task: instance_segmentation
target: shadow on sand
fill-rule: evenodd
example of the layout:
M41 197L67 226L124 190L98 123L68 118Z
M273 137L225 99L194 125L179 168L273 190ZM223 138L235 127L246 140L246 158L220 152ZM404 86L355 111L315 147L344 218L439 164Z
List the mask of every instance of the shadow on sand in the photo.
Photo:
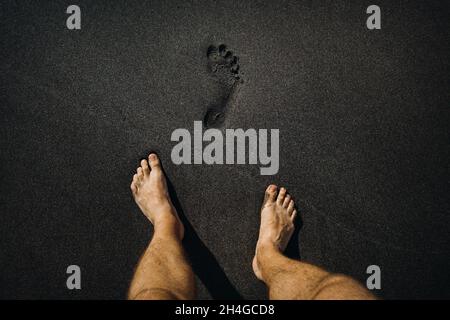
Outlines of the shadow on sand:
M169 194L181 220L184 225L185 231L185 236L183 240L183 244L194 272L203 283L213 299L238 300L244 299L242 297L230 281L214 256L201 240L190 223L187 219L182 208L173 185L166 175Z
M213 299L234 300L240 300L244 299L230 281L215 257L198 236L190 222L188 221L178 198L174 186L165 173L169 193L173 203L184 226L185 230L185 236L183 240L183 244L194 272L204 285ZM299 232L302 225L301 219L296 219L295 231L286 249L285 253L289 258L300 259L300 254L298 242L299 238Z

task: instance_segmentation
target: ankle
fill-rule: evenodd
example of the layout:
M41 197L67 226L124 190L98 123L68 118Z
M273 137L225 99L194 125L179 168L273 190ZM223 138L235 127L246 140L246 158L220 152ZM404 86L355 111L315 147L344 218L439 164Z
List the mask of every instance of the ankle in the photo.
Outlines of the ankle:
M183 225L176 216L172 215L166 215L165 217L161 217L157 219L153 222L154 228L154 238L169 239L174 239L180 241L183 239L184 233Z
M268 241L262 241L260 240L257 245L256 250L256 255L258 260L265 260L270 259L273 255L282 254L278 246L272 242Z
M257 264L259 269L259 273L260 279L268 285L273 274L275 273L280 260L279 258L283 256L278 246L274 244L269 242L265 243L258 243L256 250L256 256L255 254Z
M171 206L169 205L159 208L158 209L158 213L154 215L152 222L156 229L159 226L163 226L171 224L175 224L179 222L175 209Z

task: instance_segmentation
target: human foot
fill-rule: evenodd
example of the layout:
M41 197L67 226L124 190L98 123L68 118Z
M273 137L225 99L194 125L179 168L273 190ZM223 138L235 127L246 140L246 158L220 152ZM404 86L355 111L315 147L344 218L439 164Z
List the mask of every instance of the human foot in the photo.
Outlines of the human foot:
M153 153L149 155L148 162L145 158L141 162L141 166L137 168L137 172L134 176L130 187L135 201L143 213L151 222L155 226L155 231L158 229L169 231L173 230L181 240L184 235L184 228L170 199L167 187L166 179L162 171L159 158Z
M221 127L225 121L226 112L227 114L235 106L240 84L244 83L239 74L239 68L238 57L234 55L231 51L227 50L226 46L222 44L218 47L210 46L207 51L208 63L208 68L213 77L219 85L219 89L220 93L218 99L209 106L204 117L204 125L207 127Z
M294 231L294 222L297 212L295 209L295 204L291 197L287 192L285 188L281 188L277 194L277 188L275 185L271 185L266 189L265 196L261 210L261 221L258 241L257 242L255 256L252 263L254 272L258 279L262 280L262 276L260 268L260 258L267 249L273 250L284 251Z

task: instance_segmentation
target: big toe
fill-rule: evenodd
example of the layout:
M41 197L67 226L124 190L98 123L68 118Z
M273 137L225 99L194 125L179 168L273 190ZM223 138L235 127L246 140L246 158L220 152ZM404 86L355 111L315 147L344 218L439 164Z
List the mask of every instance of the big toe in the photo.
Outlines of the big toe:
M152 171L160 171L161 169L160 161L157 155L153 153L152 152L149 156L149 161L150 167Z
M277 194L277 186L275 185L269 185L267 189L266 188L265 196L264 200L263 205L275 202Z

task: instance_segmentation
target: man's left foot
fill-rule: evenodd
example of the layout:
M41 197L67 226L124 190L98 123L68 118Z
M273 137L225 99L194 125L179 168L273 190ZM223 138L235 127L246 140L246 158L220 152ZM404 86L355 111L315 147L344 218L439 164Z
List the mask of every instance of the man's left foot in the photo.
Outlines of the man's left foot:
M155 227L155 232L161 230L170 235L174 233L178 236L181 241L184 235L184 228L170 199L165 176L161 168L160 160L156 154L152 153L148 159L142 159L140 168L137 168L137 173L133 176L133 180L130 186L134 197L135 201L143 213Z

